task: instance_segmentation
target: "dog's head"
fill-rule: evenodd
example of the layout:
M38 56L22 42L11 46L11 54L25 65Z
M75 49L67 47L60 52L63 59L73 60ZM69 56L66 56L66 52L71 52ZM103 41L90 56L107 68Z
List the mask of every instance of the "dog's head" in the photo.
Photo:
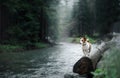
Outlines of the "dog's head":
M81 37L80 40L80 44L85 44L83 43L89 42L89 39L85 38L86 37Z
M88 40L84 37L82 37L80 40L80 44L83 44Z

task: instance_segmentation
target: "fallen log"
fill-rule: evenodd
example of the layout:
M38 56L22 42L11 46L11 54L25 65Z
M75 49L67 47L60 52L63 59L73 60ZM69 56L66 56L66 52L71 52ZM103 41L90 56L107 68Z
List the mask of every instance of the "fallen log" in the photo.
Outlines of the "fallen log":
M103 42L97 47L93 49L96 49L92 52L91 53L89 57L83 57L76 62L73 67L73 73L69 73L64 75L64 78L93 78L93 76L90 72L95 70L98 63L102 57L102 56L106 50L110 48L112 44L113 46L115 43L115 46L117 42L118 43L120 39L120 34L118 33L116 34L115 32L114 34L110 34L110 38L112 35L112 39L109 40L112 40L107 42Z
M111 39L113 40L107 42L103 42L97 47L96 48L93 52L92 51L89 57L83 57L75 63L73 67L73 72L75 73L79 73L77 74L81 75L87 74L89 76L86 78L92 78L92 75L89 73L95 70L98 62L99 62L104 52L110 48L110 45L114 44L115 38Z

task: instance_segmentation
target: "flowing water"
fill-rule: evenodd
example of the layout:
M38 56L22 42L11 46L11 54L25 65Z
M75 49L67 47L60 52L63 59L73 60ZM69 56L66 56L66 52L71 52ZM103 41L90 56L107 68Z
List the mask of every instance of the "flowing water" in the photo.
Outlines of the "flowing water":
M28 51L24 52L8 53L1 53L0 56L0 78L64 78L64 75L67 73L71 73L72 71L73 66L77 61L78 60L83 56L83 53L82 53L80 44L68 43L60 43L60 44L53 47L41 49L41 50Z

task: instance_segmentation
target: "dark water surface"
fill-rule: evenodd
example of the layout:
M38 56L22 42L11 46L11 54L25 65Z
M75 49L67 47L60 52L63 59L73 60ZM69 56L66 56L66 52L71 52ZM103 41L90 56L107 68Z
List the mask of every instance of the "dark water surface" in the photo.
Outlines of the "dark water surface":
M14 53L1 53L0 56L0 78L64 78L64 74L71 72L72 72L72 68L75 63L78 60L83 56L83 54L81 50L81 46L79 44L67 43L62 43L56 46L39 50L30 51Z

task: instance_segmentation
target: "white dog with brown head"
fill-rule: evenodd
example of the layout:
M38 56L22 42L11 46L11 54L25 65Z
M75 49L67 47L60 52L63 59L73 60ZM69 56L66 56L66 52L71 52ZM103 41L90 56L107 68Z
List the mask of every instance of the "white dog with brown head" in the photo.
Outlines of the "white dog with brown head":
M85 56L89 56L91 51L91 43L88 41L90 40L84 37L83 36L80 40L80 44L82 45L82 49Z

